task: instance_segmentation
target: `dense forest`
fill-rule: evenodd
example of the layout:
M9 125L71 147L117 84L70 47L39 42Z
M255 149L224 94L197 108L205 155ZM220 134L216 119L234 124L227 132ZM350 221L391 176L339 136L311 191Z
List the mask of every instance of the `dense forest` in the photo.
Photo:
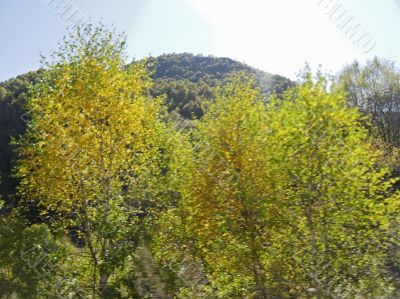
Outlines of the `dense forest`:
M313 74L307 67L297 82L264 72L230 59L182 54L169 54L126 63L124 37L103 26L85 25L67 37L50 59L44 61L41 69L0 83L0 298L7 298L289 298L400 298L399 208L400 140L400 71L393 62L378 57L362 65L356 61L334 75Z

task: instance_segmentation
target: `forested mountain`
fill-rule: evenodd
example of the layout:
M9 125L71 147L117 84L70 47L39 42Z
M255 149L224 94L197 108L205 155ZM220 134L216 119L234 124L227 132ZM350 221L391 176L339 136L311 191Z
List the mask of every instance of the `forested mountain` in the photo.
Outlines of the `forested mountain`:
M189 119L202 116L201 101L205 98L212 98L212 88L224 79L237 72L245 72L255 77L260 87L265 94L275 91L280 92L294 84L289 79L259 70L229 58L221 58L185 53L181 54L168 54L149 58L148 63L154 81L154 85L151 91L154 96L164 96L167 106L172 118ZM39 81L44 71L33 71L0 83L0 175L2 179L0 185L0 196L10 202L10 197L14 192L15 181L12 177L11 170L16 158L10 145L12 139L20 135L25 130L26 124L24 105L27 98L28 85Z
M202 116L201 102L203 98L212 98L212 88L225 79L235 73L244 72L254 77L257 83L265 95L269 94L273 91L280 93L293 85L293 82L286 78L278 75L274 75L254 68L229 58L221 58L184 53L182 54L167 54L156 57L149 58L149 64L153 72L153 77L155 84L152 92L154 96L167 95L166 102L170 112L176 112L175 115L179 115L186 119Z
M195 55L188 53L180 54L167 54L150 58L149 61L154 67L154 79L161 79L187 80L193 83L198 83L199 81L212 82L216 80L222 80L232 73L239 72L245 72L254 75L263 91L267 93L273 90L278 90L287 88L292 82L286 78L279 75L275 75L265 72L229 58L221 58L210 56Z

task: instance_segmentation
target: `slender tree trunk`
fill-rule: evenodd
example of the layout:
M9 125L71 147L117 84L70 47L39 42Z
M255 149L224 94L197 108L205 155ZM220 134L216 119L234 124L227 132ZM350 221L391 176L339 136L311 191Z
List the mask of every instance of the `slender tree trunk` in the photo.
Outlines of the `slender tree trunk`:
M266 277L259 255L259 249L257 245L256 234L256 229L254 221L254 216L246 208L243 212L244 219L247 227L250 233L250 246L252 262L252 270L254 277L256 286L257 294L257 299L268 299L268 294L266 286Z
M262 265L259 256L255 247L256 246L252 246L252 250L253 268L253 272L255 279L258 296L259 299L267 299L268 297L266 286L266 278L264 270L262 269Z
M100 270L99 290L99 293L102 295L104 295L104 293L106 290L108 286L108 283L109 275L106 271L102 270Z
M103 224L106 228L108 222L110 206L111 197L110 190L110 178L105 178L104 200L103 207L104 211L103 220ZM99 288L100 294L104 293L108 286L108 280L110 275L108 269L100 269L99 278ZM102 250L101 251L101 258L104 262L107 258L107 253L109 249L110 240L107 236L108 232L100 232L106 234L101 241Z
M321 296L321 292L319 280L318 262L317 257L318 259L318 250L316 242L315 230L314 223L312 217L312 210L311 203L309 203L307 209L306 214L307 218L307 222L310 235L310 243L312 252L311 253L311 263L312 271L311 275L312 283L311 281L312 286L316 291L315 295L317 299L323 298Z
M84 230L85 241L89 249L92 261L93 266L92 285L93 298L95 298L97 290L97 277L98 261L97 254L96 250L95 250L91 239L89 225L89 220L86 211L83 212L84 218L83 224Z

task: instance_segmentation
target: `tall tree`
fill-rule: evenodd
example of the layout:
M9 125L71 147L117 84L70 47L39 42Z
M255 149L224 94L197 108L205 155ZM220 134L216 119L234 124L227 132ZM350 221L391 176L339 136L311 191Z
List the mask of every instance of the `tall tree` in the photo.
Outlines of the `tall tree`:
M271 97L268 125L270 129L269 139L274 141L274 160L279 162L279 167L286 177L281 205L286 218L282 225L285 236L280 238L280 242L273 242L277 258L281 255L288 266L286 274L280 277L282 283L295 286L291 291L297 296L305 296L304 290L314 293L317 298L388 296L391 290L385 274L385 257L389 243L387 237L388 225L398 204L397 198L390 195L390 188L393 182L387 178L388 171L376 167L380 153L373 149L366 130L361 125L362 116L356 108L349 108L343 91L335 88L329 91L326 80L320 76L315 84L308 74L306 82L285 93L281 101Z
M177 222L178 237L186 246L187 254L193 257L193 263L204 266L205 273L210 275L209 280L214 291L207 295L222 298L240 298L247 297L268 298L265 268L262 260L269 238L271 213L273 213L275 196L271 184L278 179L274 166L270 163L266 143L266 111L261 93L255 86L253 81L245 76L239 76L230 80L216 92L216 100L212 102L203 119L197 123L197 130L193 133L194 147L188 161L179 163L179 171L184 173L185 182L181 182L180 188L183 198L180 207L175 210L175 216L167 215Z
M27 198L36 200L43 213L55 227L74 228L76 239L81 240L89 251L91 263L91 280L89 284L94 296L100 294L105 296L109 290L110 280L115 283L115 271L123 265L137 244L137 222L150 196L145 188L154 188L154 180L161 171L159 165L165 126L160 119L161 102L148 96L151 82L144 63L137 63L125 68L125 38L102 26L98 27L88 25L79 29L61 45L60 49L46 65L49 70L45 79L33 89L29 104L31 119L28 132L19 144L19 159L17 173L21 179L20 193Z

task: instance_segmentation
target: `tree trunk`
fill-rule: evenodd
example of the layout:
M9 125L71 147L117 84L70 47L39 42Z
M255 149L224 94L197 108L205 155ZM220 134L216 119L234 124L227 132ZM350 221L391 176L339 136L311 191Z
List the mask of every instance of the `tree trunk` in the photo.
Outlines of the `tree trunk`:
M261 262L258 255L254 240L252 240L252 249L251 247L252 252L253 268L253 272L255 280L258 296L256 296L260 299L266 299L268 298L267 294L266 283L266 278L264 270L263 270Z
M256 286L257 296L258 299L268 299L268 294L266 286L266 277L259 255L259 249L257 243L256 237L257 235L255 221L254 217L248 209L244 209L242 213L247 227L250 233L249 237L252 262L252 270Z
M100 271L99 289L100 295L102 296L107 289L108 285L109 274L108 273L104 271Z

